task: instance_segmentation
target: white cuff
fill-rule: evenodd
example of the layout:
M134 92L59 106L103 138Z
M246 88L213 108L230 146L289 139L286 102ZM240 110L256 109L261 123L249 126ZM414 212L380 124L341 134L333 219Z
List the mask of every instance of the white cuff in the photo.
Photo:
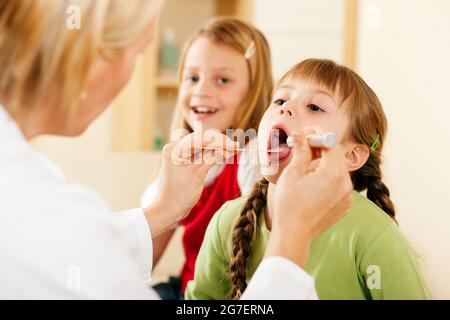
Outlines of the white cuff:
M139 208L118 212L117 213L119 222L126 237L130 255L132 259L137 265L139 274L144 284L149 285L151 281L151 275L153 260L153 249L151 231L143 210Z
M313 300L318 298L315 290L314 279L295 263L283 257L271 257L262 261L252 278L241 299L268 300Z

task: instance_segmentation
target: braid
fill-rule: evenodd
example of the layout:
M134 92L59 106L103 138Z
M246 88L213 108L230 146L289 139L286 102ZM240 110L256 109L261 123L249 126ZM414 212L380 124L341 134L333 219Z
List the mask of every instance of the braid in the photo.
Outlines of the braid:
M263 179L255 185L252 193L249 197L234 227L232 235L232 259L229 265L229 271L232 284L231 295L231 299L239 299L247 286L246 279L247 273L246 269L247 259L249 257L252 243L257 223L258 216L266 209L266 198L268 186L268 181Z
M381 157L379 153L372 152L364 166L351 174L353 184L356 191L362 191L367 189L367 198L371 200L391 217L396 222L394 205L390 198L390 192L387 186L382 181L382 175L380 166L381 164Z

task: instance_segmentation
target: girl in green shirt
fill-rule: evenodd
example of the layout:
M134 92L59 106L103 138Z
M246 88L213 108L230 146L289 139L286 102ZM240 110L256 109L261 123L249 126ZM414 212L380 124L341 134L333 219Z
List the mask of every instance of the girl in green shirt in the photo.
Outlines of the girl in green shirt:
M304 130L311 132L317 130L335 133L339 146L345 154L355 191L350 211L348 215L314 240L305 270L315 278L317 294L320 299L426 299L430 297L415 256L396 224L394 206L389 197L389 191L381 177L381 153L387 129L387 121L380 102L369 86L355 72L330 60L308 59L294 66L280 80L272 103L261 120L258 133L259 157L264 178L257 184L250 196L227 202L215 215L208 227L196 264L194 280L189 282L186 292L186 299L236 299L241 296L263 256L270 233L272 200L278 178L292 156L285 139L292 133ZM318 158L308 170L314 170L314 165L321 165ZM315 149L315 157L320 158L320 151ZM366 191L367 197L361 195L360 191Z

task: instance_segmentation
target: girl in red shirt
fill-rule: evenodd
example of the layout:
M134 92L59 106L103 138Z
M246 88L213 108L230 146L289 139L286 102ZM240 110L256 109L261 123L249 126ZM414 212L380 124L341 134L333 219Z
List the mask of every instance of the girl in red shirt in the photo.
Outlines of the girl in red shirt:
M196 259L208 224L214 214L225 202L250 193L255 182L260 179L260 175L256 152L257 144L255 137L259 122L269 104L273 82L272 77L270 51L268 43L262 33L253 26L235 18L217 18L212 20L194 34L186 44L181 57L179 72L179 92L172 127L172 134L179 129L184 129L185 133L200 130L215 129L227 134L231 133L238 139L245 150L226 163L212 168L208 174L202 196L187 218L180 223L184 227L183 246L186 260L179 278L171 278L169 282L154 286L163 299L181 299L188 281L193 279ZM153 240L153 260L155 265L163 253L175 230L175 228ZM147 206L153 201L158 189L158 181L154 181L146 190L141 200L143 206Z

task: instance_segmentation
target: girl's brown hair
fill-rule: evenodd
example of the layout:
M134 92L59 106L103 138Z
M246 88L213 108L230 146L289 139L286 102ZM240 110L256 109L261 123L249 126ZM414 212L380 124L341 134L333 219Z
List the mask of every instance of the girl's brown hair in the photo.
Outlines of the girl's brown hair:
M349 126L345 138L358 144L366 145L370 151L369 158L361 168L351 173L351 177L355 191L367 191L367 198L373 202L395 220L395 209L390 197L389 190L382 180L381 166L381 154L387 130L387 121L381 103L375 94L362 78L353 71L330 60L314 59L308 59L292 67L280 80L280 84L292 78L301 79L317 84L336 94L339 99L339 105L344 106L349 118ZM263 179L256 186L242 210L234 228L232 239L232 259L229 266L229 271L231 278L232 286L231 299L238 299L246 288L246 263L250 252L256 226L256 222L259 215L266 212L266 198L268 184L267 180Z
M238 51L244 56L248 54L246 58L250 76L250 91L237 112L234 127L236 129L253 129L257 130L259 123L266 109L269 105L270 101L273 83L270 49L267 41L263 34L253 26L245 22L235 18L229 17L221 17L210 20L206 25L201 28L187 41L182 52L178 71L179 83L181 83L184 66L187 53L194 41L199 38L204 37L210 39L216 43L225 45ZM192 129L184 119L180 108L176 107L172 121L172 131L179 129L185 129L192 133Z

